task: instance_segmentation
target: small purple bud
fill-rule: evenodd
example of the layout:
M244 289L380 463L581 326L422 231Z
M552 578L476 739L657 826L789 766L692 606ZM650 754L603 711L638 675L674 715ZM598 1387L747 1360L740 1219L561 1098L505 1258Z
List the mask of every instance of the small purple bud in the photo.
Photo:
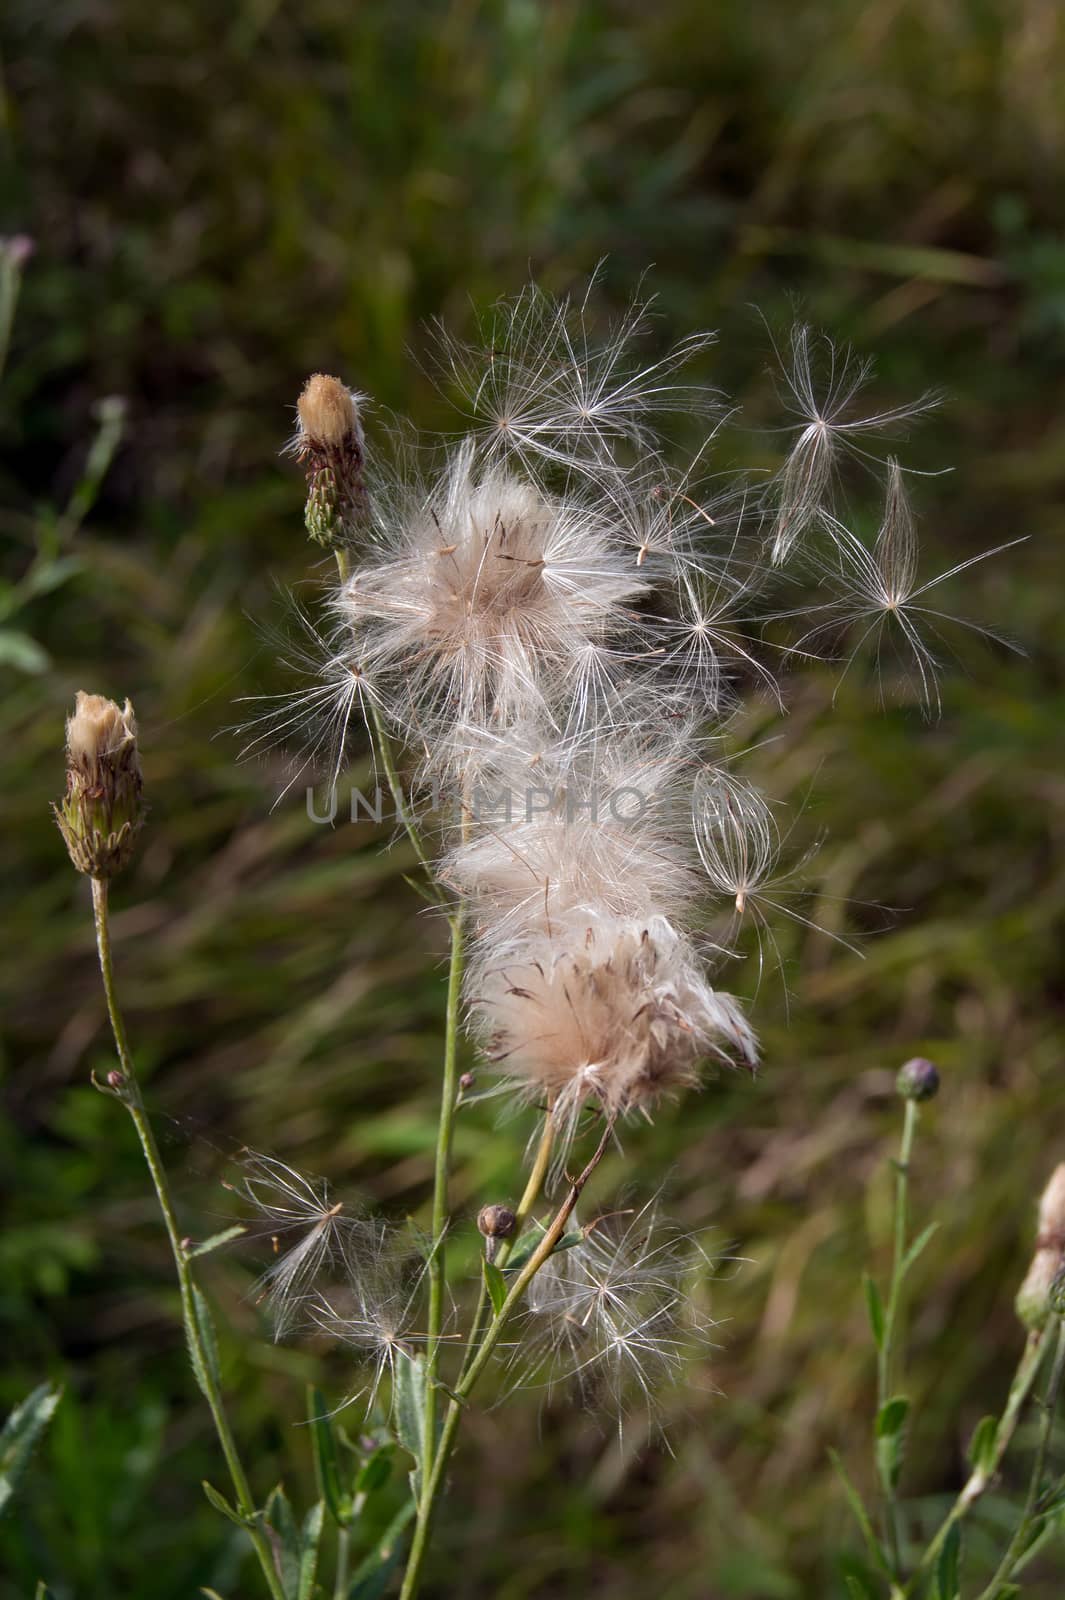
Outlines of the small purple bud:
M914 1058L907 1062L899 1071L896 1081L897 1093L904 1098L919 1102L931 1099L938 1093L940 1082L938 1070L932 1062L924 1058Z
M107 1073L106 1081L108 1086L117 1092L122 1090L126 1085L126 1080L124 1074L117 1069L113 1069Z
M459 1088L464 1093L470 1090L473 1086L475 1082L475 1074L472 1072L465 1072L460 1076L459 1083Z

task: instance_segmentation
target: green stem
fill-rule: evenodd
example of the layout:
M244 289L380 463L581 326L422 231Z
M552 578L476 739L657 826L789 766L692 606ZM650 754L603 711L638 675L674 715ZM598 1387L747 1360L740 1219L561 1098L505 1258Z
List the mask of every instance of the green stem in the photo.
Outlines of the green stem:
M919 1114L918 1102L908 1098L905 1103L904 1125L896 1171L893 1264L882 1338L878 1355L878 1412L892 1396L892 1383L897 1329L899 1320L907 1238L909 1169ZM885 1520L893 1571L896 1578L901 1576L901 1547L897 1498L894 1486L887 1481L884 1485L885 1499Z
M517 1275L475 1354L457 1383L448 1408L432 1468L425 1485L399 1600L414 1600L420 1583L434 1512L442 1489L448 1461L454 1446L464 1405L489 1361L509 1319L532 1279L554 1250L586 1184L605 1153L613 1132L613 1122L608 1120L596 1150L579 1176L572 1181L570 1190L533 1255ZM550 1149L541 1142L545 1171Z
M1065 1377L1065 1320L1058 1318L1053 1367L1046 1394L1038 1444L1021 1520L991 1581L979 1595L977 1600L993 1600L1003 1585L1007 1583L1028 1542L1033 1522L1038 1514L1041 1484L1047 1458L1054 1417Z
M184 1249L166 1175L153 1131L144 1106L115 989L108 914L108 881L93 877L92 890L96 939L107 1007L123 1077L122 1088L114 1090L131 1116L145 1157L167 1233L179 1283L185 1335L197 1369L231 1479L238 1509L249 1520L257 1518L257 1511L204 1344L196 1303L196 1291L189 1259ZM267 1535L259 1525L247 1528L273 1600L286 1600Z
M431 1252L429 1264L429 1292L424 1419L425 1459L423 1465L423 1484L427 1484L436 1444L437 1382L446 1280L446 1234L448 1223L448 1187L453 1129L458 1083L458 1052L465 949L463 913L461 907L450 918L451 944L447 999L444 1067L435 1161L431 1227Z
M1029 1335L1013 1379L1005 1408L997 1426L993 1459L987 1467L974 1469L943 1522L921 1557L904 1589L904 1597L911 1597L922 1579L932 1570L953 1527L961 1522L994 1481L1014 1435L1023 1408L1038 1374L1047 1343L1041 1331L1033 1331Z
M347 1524L338 1526L336 1572L333 1595L333 1600L348 1600L350 1548L350 1531Z

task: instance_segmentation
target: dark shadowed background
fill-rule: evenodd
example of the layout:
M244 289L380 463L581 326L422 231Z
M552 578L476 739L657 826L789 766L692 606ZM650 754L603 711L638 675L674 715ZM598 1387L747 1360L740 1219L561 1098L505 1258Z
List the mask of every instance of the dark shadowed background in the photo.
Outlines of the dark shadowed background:
M469 331L476 311L529 279L563 292L607 259L592 305L605 322L647 275L665 341L707 324L722 332L708 372L759 420L776 420L763 323L800 312L875 357L885 404L940 387L947 402L907 443L908 462L952 473L917 480L929 574L1012 537L1030 542L966 574L952 598L1027 649L970 648L944 674L942 720L928 725L914 703L879 708L873 682L814 669L791 688L788 720L757 706L737 736L760 747L746 769L797 814L792 849L822 841L805 910L828 930L859 933L863 959L786 920L778 931L788 983L768 974L753 1007L766 1051L760 1078L726 1077L628 1140L602 1191L665 1189L664 1206L726 1262L708 1289L721 1347L665 1405L671 1450L536 1396L470 1417L426 1594L460 1600L845 1597L846 1564L861 1549L827 1451L869 1485L875 1377L859 1282L862 1263L887 1267L896 1065L917 1052L937 1059L945 1081L917 1151L916 1208L943 1223L915 1270L909 1386L921 1410L906 1480L914 1528L929 1525L962 1478L968 1433L1002 1398L1021 1342L1011 1303L1031 1245L1036 1192L1065 1147L1062 1095L1063 678L1060 645L1065 471L1065 239L1063 235L1065 15L1053 0L694 1L647 4L158 0L8 0L2 27L3 232L32 238L0 396L3 971L0 1284L6 1405L49 1374L67 1391L19 1506L0 1525L0 1597L22 1600L43 1577L57 1600L184 1600L202 1585L251 1596L258 1580L198 1487L219 1465L184 1359L168 1259L127 1119L87 1081L111 1061L84 882L72 872L46 808L62 787L62 722L78 687L135 700L152 814L136 864L115 891L117 960L131 1031L190 1235L208 1234L232 1209L218 1178L247 1141L400 1215L427 1195L443 1004L440 935L402 879L410 858L385 829L312 826L298 791L275 808L283 762L238 765L238 696L290 687L264 630L284 617L283 588L314 594L298 471L278 459L303 376L324 367L428 427L443 415L425 363L430 318ZM257 1488L312 1492L302 1387L312 1377L340 1397L351 1377L328 1351L271 1346L247 1292L261 1258L254 1249L210 1259L229 1387ZM455 1195L465 1237L477 1203L515 1195L525 1127L479 1112L459 1122ZM994 1496L969 1543L973 1572L997 1546ZM122 437L94 497L91 480L108 442L116 395L126 402ZM1065 1556L1045 1558L1032 1595L1060 1595ZM755 431L728 444L738 460L766 457ZM732 980L753 994L751 961Z

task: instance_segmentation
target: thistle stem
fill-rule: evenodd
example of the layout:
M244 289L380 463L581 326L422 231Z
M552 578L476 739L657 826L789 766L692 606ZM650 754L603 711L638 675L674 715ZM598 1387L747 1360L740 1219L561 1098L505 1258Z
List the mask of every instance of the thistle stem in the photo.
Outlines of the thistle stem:
M443 1080L436 1148L431 1228L432 1236L429 1270L429 1292L424 1419L425 1458L423 1466L423 1493L431 1470L436 1441L437 1383L446 1278L446 1234L448 1223L448 1182L458 1079L458 1049L465 948L463 912L461 906L450 918L451 942L447 1000Z
M1065 1378L1065 1319L1058 1318L1054 1358L1051 1374L1043 1404L1043 1413L1038 1443L1021 1520L994 1575L976 1600L992 1600L1009 1580L1030 1539L1033 1522L1037 1518L1043 1473L1045 1469L1054 1417Z
M909 1169L920 1110L916 1100L907 1097L905 1104L904 1123L899 1155L896 1165L893 1265L887 1305L885 1310L883 1334L878 1355L878 1412L891 1397L896 1338L901 1308L901 1294L904 1277L907 1240ZM884 1486L886 1499L885 1519L895 1578L901 1577L901 1555L897 1496L893 1485L888 1481Z
M1012 1381L1005 1408L997 1426L994 1454L990 1464L973 1470L946 1517L922 1555L903 1591L904 1597L912 1596L923 1578L932 1570L953 1527L961 1522L994 1481L1014 1435L1022 1410L1036 1380L1048 1342L1041 1331L1032 1331L1029 1335Z
M491 1322L475 1354L457 1384L448 1408L432 1468L425 1485L399 1600L414 1600L419 1587L434 1513L443 1484L448 1462L455 1443L464 1405L489 1361L509 1318L521 1299L528 1285L555 1248L586 1184L604 1155L613 1132L613 1121L608 1121L596 1150L578 1177L573 1180L568 1193L537 1248L510 1287L505 1300ZM550 1148L542 1139L541 1151L545 1171Z
M189 1260L184 1250L166 1174L141 1094L115 987L108 912L108 880L92 877L92 892L96 940L107 1008L124 1081L120 1090L114 1091L128 1111L137 1132L169 1240L180 1289L184 1331L230 1475L238 1509L250 1521L259 1517L207 1353L196 1304L196 1289ZM284 1592L266 1533L257 1522L247 1529L273 1600L285 1600Z

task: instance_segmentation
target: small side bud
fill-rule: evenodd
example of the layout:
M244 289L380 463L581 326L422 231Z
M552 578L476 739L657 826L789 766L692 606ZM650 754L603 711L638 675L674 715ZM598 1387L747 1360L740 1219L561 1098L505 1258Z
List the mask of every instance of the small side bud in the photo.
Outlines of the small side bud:
M1055 1168L1040 1198L1036 1247L1028 1272L1016 1296L1015 1306L1019 1319L1029 1330L1036 1331L1044 1327L1052 1312L1057 1315L1065 1314L1065 1182L1065 1162Z
M459 1086L461 1092L466 1093L473 1088L476 1080L474 1072L468 1071L460 1075Z
M299 428L291 447L299 459L306 462L308 488L304 521L310 538L326 548L340 543L365 511L364 442L358 406L360 398L337 378L319 372L308 379L297 403Z
M478 1215L477 1226L482 1235L488 1238L507 1238L513 1234L516 1224L516 1215L508 1208L499 1204L485 1206Z
M932 1062L924 1058L914 1058L903 1065L896 1078L896 1090L901 1097L918 1102L926 1101L935 1097L940 1087L940 1077L937 1069Z
M122 870L131 857L147 811L142 800L142 782L133 709L128 699L122 708L104 697L78 691L74 713L66 724L67 784L66 797L52 808L74 866L80 871L97 878L110 878Z

